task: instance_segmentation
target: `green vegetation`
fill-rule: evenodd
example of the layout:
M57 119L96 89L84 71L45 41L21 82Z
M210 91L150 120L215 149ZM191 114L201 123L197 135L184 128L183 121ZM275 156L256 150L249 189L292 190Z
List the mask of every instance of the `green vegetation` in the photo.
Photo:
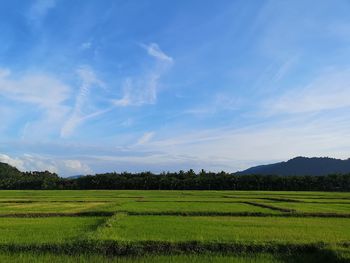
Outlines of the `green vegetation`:
M15 244L17 245L40 244L61 244L79 239L83 236L96 229L98 225L104 222L104 218L86 217L48 217L46 218L0 218L0 245L11 245Z
M82 263L87 262L112 263L200 263L204 262L213 263L275 263L286 262L282 258L280 259L269 254L239 255L235 256L229 255L217 255L213 254L195 255L174 255L166 256L162 255L137 257L110 257L98 255L65 255L43 254L24 253L14 254L6 253L8 254L0 254L0 262L17 263L26 263L39 262L50 263L54 262L59 263L74 263L78 262Z
M23 202L25 203L12 202L4 203L6 202L0 204L0 217L2 213L3 214L34 213L44 213L48 212L48 213L52 212L57 213L63 212L70 213L81 212L93 210L98 210L103 207L106 207L106 203L100 202L85 202L87 203L79 202Z
M350 193L333 192L273 192L251 191L151 191L125 190L119 191L97 190L70 190L20 191L0 191L0 262L161 262L350 262Z
M274 217L262 219L258 217L210 217L200 216L196 217L166 216L135 216L117 215L109 224L109 226L101 229L96 237L98 239L129 241L145 241L149 240L158 241L193 241L241 243L245 244L254 241L254 244L286 243L299 244L319 243L324 242L335 245L344 243L350 240L350 220L343 218L300 218Z
M202 171L196 174L193 170L168 173L154 174L150 172L133 173L109 173L84 176L77 178L62 178L55 174L47 171L43 172L30 172L22 173L15 168L0 162L0 189L10 189L14 190L18 189L27 190L25 189L46 190L61 189L88 190L96 189L113 190L135 189L142 190L257 190L310 191L350 191L350 174L338 174L322 176L288 176L266 175L246 175L222 172L217 173Z
M268 203L268 205L275 205L276 207L280 207L282 208L287 207L294 210L298 212L322 213L336 213L343 214L345 213L350 214L350 203L338 203L334 202L323 204L325 203L309 203L297 202L293 203L289 202L288 203L284 202L278 202L277 204L273 203Z
M239 203L214 201L210 202L209 200L206 202L180 201L156 202L158 201L141 202L143 201L133 202L128 202L124 203L117 207L117 211L135 212L154 213L165 213L169 212L188 213L204 212L223 213L227 212L228 213L279 213L266 208L257 207L244 203Z

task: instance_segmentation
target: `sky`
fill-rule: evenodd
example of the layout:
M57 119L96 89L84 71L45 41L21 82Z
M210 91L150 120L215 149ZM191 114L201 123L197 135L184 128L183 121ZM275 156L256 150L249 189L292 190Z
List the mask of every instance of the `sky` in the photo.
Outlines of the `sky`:
M0 161L16 166L21 170L47 170L66 176L114 171L150 171L155 172L200 169L232 172L260 164L282 161L298 156L326 156L345 159L350 157L350 2L346 0L180 0L174 1L152 0L27 0L2 0L0 5Z

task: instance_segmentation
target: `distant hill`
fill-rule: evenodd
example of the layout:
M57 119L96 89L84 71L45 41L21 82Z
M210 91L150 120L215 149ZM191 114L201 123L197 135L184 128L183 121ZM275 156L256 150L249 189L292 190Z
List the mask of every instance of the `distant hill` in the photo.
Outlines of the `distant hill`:
M72 175L74 176L65 177L68 179L76 179L86 176L84 175Z
M0 177L4 177L13 176L19 176L23 174L16 168L6 163L4 163L0 162Z
M285 162L281 162L273 164L256 166L237 173L245 175L250 174L273 175L281 175L285 176L296 175L313 175L320 176L318 175L341 174L350 174L350 159L344 160L337 159L325 157L319 158L315 158L297 157L292 159Z

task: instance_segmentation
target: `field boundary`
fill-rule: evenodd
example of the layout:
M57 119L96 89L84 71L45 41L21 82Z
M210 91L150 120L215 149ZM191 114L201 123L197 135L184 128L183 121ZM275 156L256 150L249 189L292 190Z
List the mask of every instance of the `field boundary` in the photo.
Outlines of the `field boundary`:
M99 216L107 217L115 215L115 212L101 211L90 211L92 212L88 212L60 213L16 213L4 214L0 214L0 218L30 218L49 217L101 217Z
M190 216L206 216L210 217L211 216L216 217L214 216L241 217L289 217L293 218L308 217L315 218L313 217L330 218L350 218L350 214L330 213L303 213L299 212L281 213L280 214L276 213L251 212L137 212L119 211L116 213L123 213L132 216Z
M67 243L39 244L0 244L0 252L32 252L43 253L43 252L68 254L87 253L94 253L106 255L131 255L162 254L191 253L197 254L210 253L253 253L259 253L263 252L270 253L306 253L326 251L330 248L330 244L322 243L295 244L291 243L282 243L272 242L259 244L249 243L220 243L193 241L178 242L156 241L140 241L90 240L80 240ZM349 243L334 244L338 247L348 247Z
M135 202L144 203L222 203L229 204L231 203L233 204L242 203L246 201L223 201L201 200L203 201L199 200L178 200L174 201L168 200L138 200Z
M271 209L271 210L283 212L289 213L296 212L296 210L295 209L291 209L278 207L271 205L270 205L259 203L247 201L243 201L242 203L243 203L258 207Z
M265 200L280 202L284 202L299 203L304 203L304 201L302 200L293 199L285 198L275 198L273 197L269 198L265 197L267 198L256 198L260 200L261 199L262 201Z
M122 214L133 216L180 216L187 217L191 216L208 217L214 217L218 216L227 217L277 217L302 218L300 217L309 218L313 218L317 217L324 218L350 218L350 214L332 213L310 213L300 212L278 213L249 212L179 212L175 211L153 212L147 212L125 211L119 210L121 211L112 211L114 212L104 211L79 212L69 213L20 213L0 214L0 218L32 218L55 217L109 217Z

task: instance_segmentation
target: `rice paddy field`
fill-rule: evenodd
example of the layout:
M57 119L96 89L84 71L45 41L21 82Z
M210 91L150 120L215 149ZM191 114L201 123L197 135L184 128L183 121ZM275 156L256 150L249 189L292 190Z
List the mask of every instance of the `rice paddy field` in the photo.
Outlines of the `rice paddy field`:
M0 191L0 262L165 262L350 262L350 193L300 192L215 191L80 191Z

